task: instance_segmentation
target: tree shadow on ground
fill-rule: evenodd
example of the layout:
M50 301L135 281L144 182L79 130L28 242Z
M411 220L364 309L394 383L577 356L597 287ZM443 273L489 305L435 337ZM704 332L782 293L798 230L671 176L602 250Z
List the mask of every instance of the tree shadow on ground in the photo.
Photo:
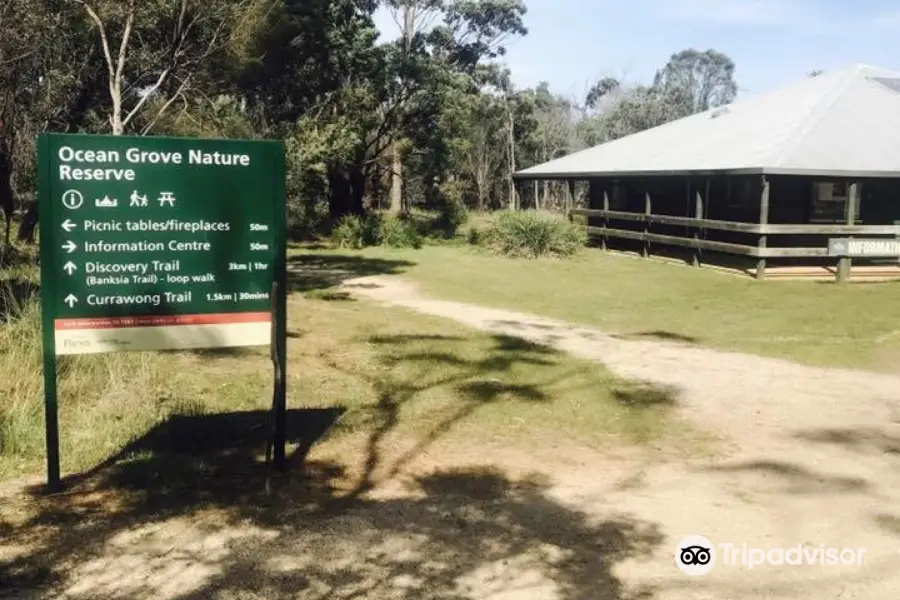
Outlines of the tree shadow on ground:
M633 382L624 382L612 389L613 398L622 405L630 407L645 408L657 406L673 407L677 404L678 390L673 386L661 386L652 382L637 381Z
M89 471L64 478L62 494L46 496L43 484L29 488L28 493L42 508L21 528L24 538L33 537L41 549L39 553L26 556L0 567L0 588L53 584L61 575L56 567L59 563L79 558L81 539L102 543L131 524L161 520L205 508L239 506L247 502L255 504L270 477L278 476L265 464L266 445L272 433L272 417L270 411L243 411L217 414L174 414ZM290 457L290 464L301 464L314 443L324 437L345 411L341 408L293 409L287 412L287 440L295 448ZM92 521L87 527L71 527L87 519Z
M540 332L541 339L547 343L552 343L568 337L575 336L588 340L597 341L604 338L610 338L627 341L648 339L688 344L696 344L700 342L698 338L664 330L655 330L626 334L615 334L609 335L586 328L578 328L566 323L555 324L532 322L534 321L505 319L493 321L493 325L509 327L522 331L530 331Z
M389 370L401 363L418 375L402 380L381 375L371 378L370 384L378 391L378 401L368 417L373 427L368 437L363 472L351 495L364 494L377 484L376 471L383 470L383 479L392 478L458 424L470 418L482 407L500 401L536 403L550 401L546 388L564 379L566 374L556 375L554 379L511 384L507 376L512 369L519 367L543 367L552 365L562 354L551 348L511 336L497 335L490 336L490 346L476 355L460 351L472 343L468 338L456 336L406 334L402 335L372 335L364 340L379 349L380 361ZM415 445L386 465L381 448L390 433L400 425L400 414L429 392L442 387L452 387L461 401L448 411L434 416L427 430L420 434ZM335 370L345 370L341 364L332 363Z
M834 445L850 451L862 454L891 455L900 455L900 435L889 433L877 427L850 427L844 428L817 429L801 431L794 434L794 438L810 442Z
M652 597L652 590L626 590L612 571L617 562L646 555L664 540L656 526L622 514L599 520L552 498L547 481L537 474L515 479L496 468L477 465L416 475L407 490L386 492L377 484L397 478L401 470L457 424L487 405L501 402L548 403L554 384L571 378L561 352L511 336L486 336L473 351L471 339L449 335L369 335L362 339L377 349L379 368L369 372L344 364L335 356L333 367L366 379L379 396L367 414L361 474L346 467L356 459L307 460L311 444L328 436L344 413L339 409L289 411L288 438L296 448L290 457L291 470L280 474L264 464L264 451L271 424L268 411L208 415L181 414L159 424L94 470L67 479L64 495L42 496L40 486L29 490L27 517L14 524L19 553L0 547L0 589L15 590L18 596L85 598L171 599L184 600L246 598L458 600L484 597L502 591L538 598L620 600ZM413 404L438 387L453 387L455 401L422 421L415 446L392 450L387 438ZM559 368L522 380L508 375L555 365ZM404 364L403 378L392 375L391 366Z
M707 472L731 474L745 474L762 476L766 482L760 482L759 489L775 485L784 493L800 495L850 493L865 491L870 487L868 482L863 478L829 474L818 472L786 462L778 461L750 461L734 464L719 465L707 468Z
M680 343L687 344L695 344L699 343L698 338L681 334L674 332L662 330L653 330L651 331L645 331L627 334L617 334L610 336L616 339L625 340L636 340L647 339Z
M326 290L337 286L349 279L366 276L399 274L416 264L410 261L369 258L361 256L337 254L299 254L288 257L288 291L310 292L316 290Z
M875 523L888 532L897 536L900 536L900 517L888 514L879 514L874 517Z
M378 393L377 403L366 410L366 423L370 426L362 469L354 494L363 494L381 482L394 478L439 440L463 423L472 422L475 415L491 406L506 404L524 406L550 403L561 388L570 391L598 384L595 379L583 380L584 372L601 367L582 362L574 362L564 353L549 346L502 334L478 336L484 341L473 350L471 337L445 335L404 334L400 335L370 335L361 340L375 349L384 368L369 377L369 383ZM668 408L676 403L677 391L645 382L616 381L610 391L613 400L627 410L645 418L650 411ZM417 412L421 404L432 406L429 418L417 424L415 445L386 459L385 448L391 448L388 437L402 425L401 418L408 411ZM438 389L450 390L455 400L448 406L433 403ZM360 372L352 372L336 360L330 367L360 377ZM398 365L403 365L403 377L392 376ZM598 394L606 394L610 382L606 381Z
M656 526L621 514L600 522L549 497L547 482L537 475L514 480L494 468L470 467L418 476L408 493L395 497L372 498L355 494L342 483L344 472L340 465L311 461L301 470L276 475L256 459L261 414L244 414L177 417L159 426L93 472L69 481L69 494L35 500L37 511L20 530L19 542L30 550L0 567L0 588L38 597L57 596L66 590L69 598L108 598L197 600L215 598L447 599L481 598L501 590L572 600L651 598L650 590L625 590L612 571L617 562L650 554L664 539ZM298 411L292 420L293 436L307 439L324 433L336 415L318 413L318 426L310 429L315 413Z

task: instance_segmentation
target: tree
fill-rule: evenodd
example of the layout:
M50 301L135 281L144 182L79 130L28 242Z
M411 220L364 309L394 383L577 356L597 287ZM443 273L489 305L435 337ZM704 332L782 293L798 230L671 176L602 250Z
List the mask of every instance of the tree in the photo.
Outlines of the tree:
M589 146L620 138L731 102L737 94L737 84L734 78L734 64L728 56L714 50L699 51L689 48L672 55L666 65L656 73L651 85L624 86L615 79L605 78L597 82L588 93L585 101L587 108L597 108L603 100L603 110L586 115L578 125L578 136L584 145Z
M686 49L672 55L667 64L656 73L653 84L654 92L666 96L665 101L675 107L676 114L683 116L705 111L732 102L737 95L737 84L734 78L735 65L729 57L715 50L710 49L702 52L694 49Z
M141 113L147 101L158 94L165 98L155 116L146 122L140 133L147 133L161 113L168 109L189 84L194 70L219 48L219 41L224 29L230 23L229 14L240 14L243 2L229 3L222 0L207 0L202 3L192 3L187 0L74 0L82 7L96 28L105 64L110 105L108 120L113 135L121 135Z
M611 77L604 77L597 81L590 89L585 99L585 105L589 108L593 109L597 108L601 100L606 97L612 92L620 88L621 83L618 79Z
M403 24L412 23L418 28L424 21L416 15L427 14L432 29L415 31L412 36L403 36L380 47L376 72L369 80L374 106L369 106L363 121L363 144L355 154L354 160L333 165L330 181L332 198L331 211L333 216L364 212L363 196L384 156L398 138L423 137L414 130L437 117L437 112L443 105L442 96L450 90L455 95L463 85L476 94L479 87L497 76L496 71L483 68L486 62L504 54L503 42L510 36L526 33L522 21L526 8L521 0L452 0L448 2L395 2L394 7L416 9L418 13L404 12ZM462 76L466 83L461 83L457 76Z
M583 98L573 101L552 92L548 85L516 90L509 72L499 64L509 38L526 34L524 0L38 0L8 0L0 4L0 211L9 216L35 188L34 139L44 130L284 139L288 155L288 202L292 224L311 231L345 214L363 214L374 206L400 211L422 198L433 206L461 202L477 208L519 207L512 175L516 169L555 159L574 150L646 129L730 101L736 93L733 62L716 50L676 52L648 85L628 85L613 77L600 78ZM380 5L395 16L399 36L382 43L372 16ZM551 206L556 200L555 187L534 187L534 201L523 198L522 205ZM32 238L37 206L31 203L22 236Z
M495 183L498 179L498 172L506 159L504 150L507 127L505 120L506 108L502 98L484 94L472 97L470 109L468 113L470 125L464 143L464 173L472 179L476 193L476 208L482 211L489 207L491 193Z
M94 50L85 30L71 5L53 0L8 0L0 5L0 204L5 215L4 245L9 245L10 219L21 197L29 195L35 188L35 140L38 133L50 128L65 130L79 122L96 89L94 75ZM31 200L24 225L19 230L19 240L32 241L37 219L37 204Z

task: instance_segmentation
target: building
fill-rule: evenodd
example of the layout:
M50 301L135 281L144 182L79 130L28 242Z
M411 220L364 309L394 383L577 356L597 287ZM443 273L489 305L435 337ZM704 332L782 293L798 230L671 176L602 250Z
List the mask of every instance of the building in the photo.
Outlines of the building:
M636 248L645 254L679 248L691 252L694 261L740 263L757 278L790 265L834 269L844 278L852 258L854 265L887 265L900 272L900 74L867 65L855 65L804 79L786 87L758 95L553 160L515 173L516 180L589 181L587 208L575 211L588 217L589 233L606 247Z

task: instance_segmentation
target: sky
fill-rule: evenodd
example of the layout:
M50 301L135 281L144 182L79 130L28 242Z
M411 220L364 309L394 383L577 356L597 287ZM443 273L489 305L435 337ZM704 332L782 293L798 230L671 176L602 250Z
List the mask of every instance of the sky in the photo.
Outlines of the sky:
M900 4L895 0L525 0L528 10L525 19L528 35L508 41L506 59L517 87L532 87L545 80L554 92L572 98L583 98L591 83L604 76L613 76L633 83L650 81L655 70L665 64L671 54L687 48L714 49L727 54L735 63L740 98L768 91L800 79L814 69L827 70L861 62L900 72ZM375 16L383 37L395 37L398 25L384 11Z

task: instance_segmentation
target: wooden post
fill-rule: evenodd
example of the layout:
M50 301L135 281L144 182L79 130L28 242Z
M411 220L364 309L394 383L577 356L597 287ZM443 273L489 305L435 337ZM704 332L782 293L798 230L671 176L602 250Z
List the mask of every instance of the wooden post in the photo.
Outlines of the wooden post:
M770 184L764 174L761 179L762 181L762 187L760 197L760 225L767 225L769 217L769 206ZM765 279L766 259L763 257L759 257L757 263L756 278L760 280ZM761 250L767 248L767 236L764 234L759 236L758 248Z
M846 225L851 226L855 224L855 218L856 208L859 202L859 187L857 182L854 182L849 185L846 220ZM851 263L852 259L848 256L839 258L837 274L837 282L844 283L850 279Z
M642 256L646 258L649 256L649 242L646 237L649 232L649 219L645 219L644 224L644 236L642 251ZM645 192L645 216L649 217L651 213L651 197L649 192Z
M700 237L699 232L699 227L695 227L693 236L695 241L695 245L693 249L692 262L693 266L700 266L700 262L701 250L699 246L699 241ZM698 188L695 195L695 219L704 219L704 197ZM708 197L708 182L707 180L706 196Z
M610 210L610 201L608 191L604 186L602 201L602 208L605 212ZM601 247L604 251L608 249L608 237L604 231L601 241ZM608 228L609 224L608 218L605 215L602 220L602 225L604 229ZM618 182L613 182L613 193L615 196L618 192Z

